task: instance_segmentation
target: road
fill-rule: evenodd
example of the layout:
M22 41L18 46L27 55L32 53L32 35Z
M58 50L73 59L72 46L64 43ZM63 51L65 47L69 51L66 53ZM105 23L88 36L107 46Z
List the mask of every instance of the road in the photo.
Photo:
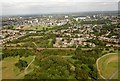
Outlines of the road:
M32 49L37 48L35 49L42 50L46 49L55 50L53 49L57 50L59 49L62 50L76 50L76 48L54 48L56 47L51 48L39 47L34 43L36 42L31 42L37 47L2 47L2 49L6 49L4 48L11 49ZM91 50L95 48L93 48L81 48L81 50Z
M53 50L76 50L76 48L36 48L38 50L42 50L46 49ZM35 49L31 47L30 47L5 47L8 49Z
M4 48L11 49L32 49L37 48L35 49L42 50L46 49L55 50L53 49L58 50L56 49L65 50L76 50L76 48L54 48L56 47L51 48L39 47L37 46L35 42L31 42L37 47L2 47L2 49L6 49ZM95 48L93 48L81 48L81 50L91 50ZM100 47L100 49L101 49L101 48Z

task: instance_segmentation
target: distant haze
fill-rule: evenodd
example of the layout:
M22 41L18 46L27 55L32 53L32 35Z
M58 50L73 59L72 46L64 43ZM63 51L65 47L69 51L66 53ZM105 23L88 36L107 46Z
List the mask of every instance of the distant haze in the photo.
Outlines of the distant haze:
M46 13L44 14L58 13L62 13L77 12L95 11L117 11L118 9L118 1L120 0L83 0L85 1L81 0L24 0L24 3L23 0L2 0L0 1L2 4L0 6L0 15L17 15L32 14L42 14Z

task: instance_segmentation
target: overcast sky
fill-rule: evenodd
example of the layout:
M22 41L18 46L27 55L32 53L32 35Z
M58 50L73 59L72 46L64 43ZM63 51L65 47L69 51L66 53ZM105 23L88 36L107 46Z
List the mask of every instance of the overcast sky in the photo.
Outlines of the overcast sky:
M15 15L22 14L20 15L27 14L37 14L52 13L60 13L73 12L77 12L92 11L109 11L118 10L118 1L120 0L0 0L0 13L3 15Z

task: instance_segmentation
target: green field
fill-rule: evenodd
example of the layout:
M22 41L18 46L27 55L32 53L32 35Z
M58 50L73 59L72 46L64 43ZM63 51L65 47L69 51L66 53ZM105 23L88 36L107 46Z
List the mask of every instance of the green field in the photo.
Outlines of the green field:
M118 78L119 80L120 78L119 74L120 76L120 70L117 75L116 73L116 75L112 78L114 79Z
M2 61L2 78L5 79L14 79L23 78L25 74L24 75L24 71L20 71L20 69L19 68L15 66L15 62L16 64L20 58L21 59L24 60L28 62L28 64L32 61L33 57L34 56L23 57L21 58L18 56L14 57L8 57L3 60Z
M22 60L28 61L27 62L29 65L32 61L34 57L34 56L29 55L28 57L23 57L25 56L20 57L19 55L12 57L14 56L10 57L7 57L2 60L3 65L2 66L2 75L3 79L23 79L26 74L30 74L35 72L36 70L41 69L43 71L45 71L41 73L44 74L48 72L50 70L46 69L45 70L45 66L47 68L48 65L51 65L50 69L55 69L56 67L52 65L58 64L56 63L54 64L50 62L54 62L54 61L59 63L60 65L62 61L62 63L61 68L58 66L59 69L63 68L64 69L65 69L63 63L64 61L66 66L66 64L69 65L69 64L66 59L62 59L67 57L68 58L68 56L73 54L74 52L75 51L65 50L42 50L44 51L39 52L41 51L36 51L36 55L35 53L36 59L35 60L30 66L26 71L28 72L26 73L25 74L25 69L21 71L20 70L19 68L14 65L17 63L18 63L19 59ZM13 52L13 54L17 53L17 50L12 50L10 51L9 49L10 54L12 54ZM26 51L21 50L23 51L21 54L20 50L21 51L20 49L19 52L21 55L24 52ZM39 64L41 65L42 64L46 64L44 65L43 65L40 67L39 68ZM38 61L39 60L36 60L37 59L42 59ZM8 55L8 53L3 53L6 54ZM71 57L71 56L69 57L70 59ZM38 71L37 73L39 73ZM66 68L67 70L67 67ZM63 71L64 73L64 70Z
M25 50L27 49L3 49L3 58L2 63L3 61L3 68L2 66L3 72L3 78L6 79L43 79L89 79L93 77L97 79L98 79L97 69L95 65L96 61L100 55L101 57L102 55L102 50L97 48L98 49L94 49L90 50L91 49L85 50L83 50L80 48L75 49L77 50L73 50L65 48L66 49L47 49L41 50L31 49ZM48 44L52 41L49 37L49 41ZM36 41L33 42L36 43ZM27 61L27 66L26 64Z
M52 26L48 27L46 26L42 27L44 26L38 26L36 27L31 27L23 29L25 30L32 30L37 31L45 29L45 31L47 27L49 29L54 27Z
M100 71L100 73L103 77L107 79L110 78L110 77L114 72L118 70L118 54L112 53L109 54L101 57L98 62L98 66ZM118 78L118 74L116 74L113 78L113 79L117 79Z
M32 33L29 37L29 35L19 39L17 39L12 42L8 43L3 46L8 47L37 47L35 46L40 47L53 47L53 39L55 39L55 36L48 36L48 34L44 35L39 34L41 35L32 35Z

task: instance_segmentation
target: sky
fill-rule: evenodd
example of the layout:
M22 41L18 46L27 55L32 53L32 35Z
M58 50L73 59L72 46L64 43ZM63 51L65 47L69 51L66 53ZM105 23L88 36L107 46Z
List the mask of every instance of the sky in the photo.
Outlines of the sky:
M62 13L77 12L95 11L111 11L118 10L118 4L119 0L0 0L0 15L17 15L32 14L42 14L47 13L45 14L58 13Z

